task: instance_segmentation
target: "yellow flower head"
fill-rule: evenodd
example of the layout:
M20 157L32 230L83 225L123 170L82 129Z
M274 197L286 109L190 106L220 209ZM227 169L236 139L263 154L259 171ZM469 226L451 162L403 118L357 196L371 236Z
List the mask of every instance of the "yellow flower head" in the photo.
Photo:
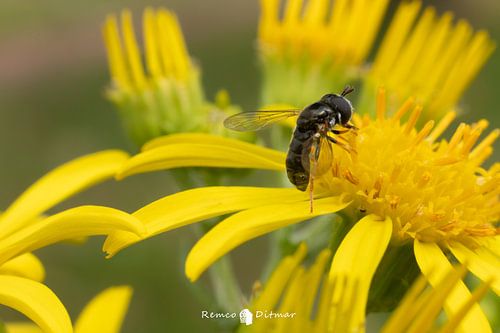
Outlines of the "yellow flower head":
M465 90L484 65L496 46L485 30L474 32L471 26L464 20L453 21L453 13L447 12L439 17L433 7L426 8L417 20L421 5L421 1L402 1L397 11L378 51L373 65L365 79L367 93L374 92L378 86L385 85L391 93L396 105L402 102L411 95L416 97L424 106L424 118L429 119L442 115L454 107Z
M330 63L333 65L358 66L364 61L372 45L389 1L385 0L366 1L362 0L348 1L335 1L330 9L329 1L325 0L285 0L285 9L282 19L279 14L280 0L261 0L262 13L259 25L259 45L264 56L273 56L298 60L309 58L313 61Z
M459 241L472 247L477 247L482 238L496 236L497 230L494 224L498 221L500 210L498 198L500 186L500 164L495 164L487 169L480 166L492 151L491 145L500 133L498 129L493 131L474 148L488 123L485 119L471 125L460 124L450 140L438 140L440 136L450 124L454 117L454 113L448 113L434 128L434 121L429 121L418 131L415 126L422 111L421 105L412 106L412 99L408 100L394 116L386 119L385 91L379 90L377 118L361 117L354 118L357 126L361 128L357 135L351 133L348 139L357 152L351 154L335 147L335 158L331 171L317 182L324 190L333 194L349 194L353 201L351 213L353 218L362 213L372 213L382 217L389 216L393 222L393 239L399 243L414 239L441 244L448 240ZM406 121L400 121L406 113L410 113Z
M388 0L367 1L363 0L345 1L335 1L331 7L328 0L286 0L282 18L279 10L281 0L261 0L262 13L259 25L259 34L258 39L264 78L262 90L263 104L286 103L302 107L321 91L337 91L350 78L355 77L370 50L385 12Z
M121 29L119 29L117 19L114 15L110 15L106 20L103 30L112 82L107 95L118 106L127 130L134 141L141 145L148 140L161 135L180 132L221 132L221 123L227 112L237 112L229 103L228 97L223 98L225 105L214 105L206 101L201 84L200 71L190 58L177 18L172 12L164 9L154 10L148 7L143 13L144 62L136 39L130 11L124 10L121 15Z
M403 1L394 15L378 49L373 64L369 64L366 59L376 37L388 4L387 0L363 1L335 1L331 4L325 0L289 0L284 2L284 11L281 16L279 0L261 0L262 13L259 28L259 48L263 70L262 104L286 103L303 108L321 92L340 90L345 83L361 77L363 81L361 100L356 104L367 113L375 108L369 103L375 99L377 87L385 85L391 93L389 103L391 110L410 96L414 96L425 106L423 119L431 119L437 115L442 115L455 107L465 90L481 69L496 47L486 31L474 32L471 26L464 19L454 23L450 11L438 17L434 8L428 6L418 18L422 5L421 1Z
M365 321L355 322L353 317L359 308L363 309L365 305L360 295L360 281L339 274L329 277L329 273L337 269L331 262L331 252L328 248L319 253L312 264L307 267L303 263L308 250L302 243L293 254L282 259L262 289L257 291L255 298L248 307L253 314L253 325L247 326L241 325L238 332L255 333L266 332L281 333L293 331L326 333L333 332L364 332ZM450 268L436 287L430 290L425 290L427 284L423 275L416 281L380 331L384 333L423 332L433 331L440 332L453 332L461 322L474 303L487 293L489 283L485 283L472 294L459 310L444 323L438 324L437 317L444 306L444 302L465 272L465 268L462 266L457 269Z
M407 276L400 281L412 282L420 270L433 286L437 285L451 265L448 259L451 255L467 266L468 270L486 282L493 277L492 289L500 295L499 240L496 225L500 211L498 163L487 169L480 165L492 152L492 144L499 134L498 130L493 131L477 144L480 135L488 123L484 120L472 125L460 125L450 141L437 139L455 117L453 113L448 114L435 127L432 120L418 130L414 127L423 108L409 99L392 118L386 114L385 91L380 90L377 100L377 115L375 119L366 116L353 119L360 131L339 135L353 147L351 154L335 146L333 164L317 167L328 171L316 180L313 214L309 210L308 194L292 188L218 187L197 188L165 197L142 208L133 214L145 223L148 237L208 218L230 214L201 238L186 259L186 275L194 281L216 260L244 242L275 230L319 216L339 212L343 218L345 234L340 237L341 243L334 260L335 274L359 281L362 293L357 296L367 300L372 277L375 289L384 294L396 286L383 282L400 276L380 273L374 277L377 267L390 267ZM126 161L118 174L118 178L149 171L187 166L255 168L284 171L285 153L234 140L214 136L185 134L159 138L147 144L141 153ZM126 232L117 232L107 238L103 249L111 255L145 238ZM468 288L460 282L446 301L446 310L454 314L469 296ZM477 326L486 332L490 331L488 321L476 304L461 325L469 329ZM352 318L357 323L361 322L366 310L359 308ZM400 296L388 295L387 304L393 304ZM374 309L387 309L384 305L373 304Z

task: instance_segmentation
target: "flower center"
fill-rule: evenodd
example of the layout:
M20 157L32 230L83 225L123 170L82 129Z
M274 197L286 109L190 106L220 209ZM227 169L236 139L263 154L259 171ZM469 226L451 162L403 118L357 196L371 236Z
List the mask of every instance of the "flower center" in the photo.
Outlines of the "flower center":
M487 125L487 121L480 121L472 126L461 124L449 142L445 140L435 142L437 138L446 128L455 116L450 113L432 130L434 122L430 120L419 132L414 128L422 107L416 106L406 122L401 124L400 119L411 107L412 101L410 100L391 118L385 119L384 114L385 110L378 110L377 119L355 119L360 132L342 136L355 148L356 152L348 153L338 147L334 147L335 158L330 172L319 180L319 186L333 194L348 193L354 201L349 213L354 215L374 213L383 217L389 214L394 224L394 241L404 242L411 239L438 242L454 239L475 247L479 237L492 236L499 233L494 224L499 219L498 198L500 181L499 164L495 165L488 170L481 168L481 164L491 152L491 144L498 135L498 130L491 133L474 150L472 148Z

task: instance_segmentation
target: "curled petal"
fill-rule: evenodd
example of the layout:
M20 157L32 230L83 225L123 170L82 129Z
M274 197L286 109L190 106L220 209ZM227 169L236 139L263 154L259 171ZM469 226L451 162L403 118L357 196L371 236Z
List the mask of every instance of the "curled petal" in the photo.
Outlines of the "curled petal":
M414 246L415 256L419 267L432 286L437 286L444 277L447 272L451 270L452 266L437 244L433 243L425 243L415 239ZM462 321L457 332L491 332L491 328L486 317L477 303L475 304ZM459 281L452 292L448 297L445 303L445 310L451 318L470 297L470 293L464 283Z
M9 323L5 323L6 333L43 333L43 332L40 328L40 327L30 322L7 322Z
M116 178L121 179L134 174L159 170L183 167L217 167L240 168L248 168L278 170L284 170L285 154L281 152L233 139L201 134L180 134L156 139L145 145L142 152L129 159L118 172Z
M218 224L200 239L191 250L186 261L186 274L190 280L194 281L214 262L228 252L243 243L249 240L294 223L298 223L311 218L318 216L336 212L348 206L350 202L346 202L342 197L330 197L321 199L314 201L314 212L310 214L308 201L289 204L280 204L268 205L250 209L234 214Z
M24 314L39 326L45 333L69 333L73 332L71 321L66 310L60 301L56 296L49 288L42 284L29 279L13 276L0 275L0 303L16 310Z
M76 333L88 333L92 332L107 333L117 333L119 332L132 295L132 289L128 286L119 286L106 289L89 302L83 310L75 324L74 331Z
M110 256L115 255L118 251L139 241L167 231L210 218L254 207L276 203L295 202L307 200L307 195L295 189L264 188L254 187L204 187L181 192L162 198L140 209L133 214L146 226L147 232L144 236L140 237L135 234L127 232L114 232L106 239L103 249Z
M93 206L82 206L70 209L44 219L38 223L25 228L1 240L0 241L0 264L22 253L27 252L52 244L65 240L84 236L108 234L117 230L122 230L135 233L141 235L144 231L144 226L140 221L131 215L121 211L107 207Z
M96 153L78 158L60 166L50 172L41 178L32 185L13 203L10 206L0 218L0 222L2 226L0 229L0 236L4 236L30 223L29 222L48 209L69 197L97 183L113 177L115 173L121 165L128 157L127 153L116 150L110 150Z
M45 270L43 265L39 259L34 255L30 253L25 253L11 259L0 266L0 274L7 275L13 275L30 279L41 282L45 279Z

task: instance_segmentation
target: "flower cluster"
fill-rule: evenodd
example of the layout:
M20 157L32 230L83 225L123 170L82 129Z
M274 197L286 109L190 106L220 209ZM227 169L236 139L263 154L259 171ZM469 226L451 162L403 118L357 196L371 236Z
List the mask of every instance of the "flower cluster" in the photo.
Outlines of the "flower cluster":
M130 11L124 10L121 14L121 29L118 28L118 19L113 15L109 15L103 27L103 34L107 52L112 85L107 89L107 96L119 109L126 131L136 144L141 145L147 141L158 136L181 132L206 132L249 139L250 135L240 135L228 132L222 126L222 120L229 114L237 112L238 108L231 105L226 91L220 91L216 98L216 105L207 101L201 84L200 70L190 58L176 15L165 9L155 10L148 8L144 11L143 19L144 59L142 58L135 34Z
M420 130L414 128L423 107L416 105L406 121L400 121L413 106L412 100L406 101L394 116L388 117L386 113L385 91L380 89L377 102L377 118L356 117L355 123L360 128L356 135L352 133L345 137L357 153L348 153L334 146L335 161L327 167L332 171L318 179L315 189L314 212L310 214L308 195L291 188L209 187L190 190L165 197L142 208L133 214L146 224L147 237L216 216L232 214L206 233L194 246L186 260L186 275L195 281L211 264L242 243L275 230L319 216L339 212L344 216L347 232L342 244L355 231L360 234L359 239L349 245L343 256L335 256L347 265L341 272L364 287L366 307L371 280L381 294L394 287L383 283L392 279L389 272L381 280L373 274L378 266L393 265L407 249L407 244L411 245L409 260L399 264L401 271L421 271L433 286L437 285L451 264L448 257L452 255L466 266L468 270L484 281L495 277L491 288L499 293L498 259L494 255L498 246L498 230L495 226L499 216L498 184L499 180L498 163L485 170L481 165L492 150L492 144L499 134L498 129L492 132L476 145L481 133L487 125L485 120L472 125L461 124L449 141L443 139L436 143L440 135L450 124L453 114L443 118L435 127L432 120ZM186 166L248 167L283 171L285 157L284 153L229 139L204 135L203 144L204 155L200 155L200 143L186 143L201 136L185 134L155 139L144 150L124 163L118 178L155 170ZM104 248L110 255L142 239L138 236L125 232L117 232L106 239ZM469 296L468 290L461 281L445 304L453 314ZM462 325L469 328L479 325L487 332L489 326L485 316L475 305ZM359 324L364 322L364 309L356 317ZM360 258L351 258L345 253L358 254ZM409 275L407 283L413 281L416 276Z
M118 332L131 296L131 287L114 287L102 293L86 307L74 325L58 297L43 284L45 268L32 251L55 243L95 235L106 235L103 249L110 258L131 245L171 230L211 219L186 258L185 273L192 282L226 258L228 253L245 242L277 230L288 230L283 239L270 241L275 261L269 264L271 275L248 305L251 311L297 312L296 320L260 320L250 327L239 326L240 332L364 332L367 313L394 310L382 332L463 331L491 332L490 325L478 302L488 289L500 295L500 241L497 223L500 213L500 163L486 164L500 131L496 129L482 135L489 124L484 118L472 124L459 123L449 139L441 138L457 116L456 108L459 98L495 48L486 31L474 32L466 21L454 22L450 12L438 17L433 8L422 9L421 1L402 1L375 53L373 65L367 62L387 10L389 0L366 1L288 0L261 0L262 15L259 27L258 50L263 72L262 105L284 104L302 107L318 99L323 92L337 91L349 80L359 80L362 86L353 121L356 129L335 136L351 148L346 151L339 145L332 145L334 159L319 159L319 168L327 171L314 179L313 199L314 211L310 210L310 195L289 186L273 187L237 186L201 186L169 195L150 203L132 213L101 206L80 206L47 216L45 212L80 191L109 179L121 180L136 174L168 169L193 167L272 170L279 176L285 171L285 152L253 144L253 134L232 133L221 126L223 118L238 111L224 91L218 94L215 104L207 101L200 83L200 71L188 53L176 16L168 10L146 8L143 19L144 53L137 43L130 12L124 9L119 20L110 14L103 29L111 76L107 97L118 107L130 137L143 148L133 156L115 149L84 156L58 167L34 183L0 215L0 303L22 312L36 324L6 323L6 331L13 333L40 329L45 332ZM243 296L230 273L230 265L225 261L224 280L213 271L219 292L226 287L239 305ZM468 271L484 282L472 294L463 280ZM295 224L315 228L325 237L299 236ZM435 321L443 307L448 319L444 324ZM308 258L304 240L313 245ZM289 252L275 250L284 242Z

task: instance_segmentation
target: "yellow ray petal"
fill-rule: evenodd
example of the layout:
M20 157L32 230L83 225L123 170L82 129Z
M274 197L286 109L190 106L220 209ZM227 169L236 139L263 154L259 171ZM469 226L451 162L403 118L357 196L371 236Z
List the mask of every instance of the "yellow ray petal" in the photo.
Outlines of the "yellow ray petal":
M247 168L278 170L283 170L285 165L285 154L266 148L242 142L232 139L224 139L218 138L216 143L207 140L194 143L176 143L157 146L153 149L147 149L126 161L123 166L119 171L116 178L121 179L134 174L159 170L182 167L214 167Z
M0 266L0 274L7 275L13 275L30 279L41 282L45 279L45 270L43 265L39 259L34 255L30 253L25 253L6 262Z
M127 54L128 65L130 69L131 76L136 88L140 90L145 88L146 82L143 65L141 60L140 53L135 34L132 21L132 16L130 11L126 9L122 11L121 19L123 35L124 49L126 56Z
M444 324L439 333L450 333L455 332L457 327L471 308L486 294L490 286L489 282L481 284L472 294L471 296L462 306L455 314L452 318L450 318L445 325Z
M469 249L462 244L457 242L450 242L448 247L456 258L462 263L466 265L472 273L482 280L485 281L492 279L491 287L497 295L500 295L500 260L493 256L483 249L479 248L473 251Z
M447 272L441 281L436 286L434 290L425 297L425 306L418 312L418 316L411 321L410 328L404 332L411 333L427 332L431 331L434 321L441 311L445 301L453 290L456 284L465 276L466 270L465 266L460 266Z
M294 254L283 259L278 266L273 272L269 279L266 283L263 291L253 303L251 309L254 310L262 310L262 311L274 309L278 302L290 278L295 270L305 257L307 250L305 243L301 243Z
M167 146L173 144L199 144L201 143L211 145L229 146L255 153L257 154L262 152L262 146L231 138L203 133L179 133L175 134L158 137L149 141L141 147L141 151L146 151ZM283 158L283 152L270 149L266 149L266 151L273 159L277 159L279 160ZM273 108L273 110L279 110L280 108ZM288 107L287 109L293 109L293 107ZM281 108L285 109L285 106Z
M121 40L119 34L117 21L115 16L109 15L107 18L102 30L105 44L110 72L114 84L116 84L121 89L127 91L130 89L131 81L123 50Z
M355 284L346 284L346 288L349 286L356 289L356 299L359 301L353 302L355 308L351 310L352 316L344 319L351 322L345 326L354 329L362 329L365 321L365 311L370 284L377 267L390 241L392 232L392 223L389 217L384 220L374 215L368 215L356 223L343 240L335 254L330 271L329 281L339 280L346 276L351 281L359 281ZM353 293L348 290L343 294L352 295Z
M280 203L304 201L308 199L306 194L295 189L262 188L254 187L204 187L180 192L158 200L136 211L133 215L146 225L147 233L141 237L129 232L115 232L106 239L103 248L111 257L122 249L141 240L170 230L213 217L259 206Z
M22 313L37 324L45 333L56 333L73 332L72 328L71 321L63 305L52 291L44 285L29 279L12 276L0 275L0 303L16 310Z
M426 243L415 240L414 245L415 256L418 264L422 272L426 277L432 286L436 286L446 273L451 269L451 265L448 260L436 243ZM457 331L458 332L492 332L486 317L477 303L472 308L462 322ZM463 282L459 282L447 299L445 303L445 309L451 318L470 296L470 292Z
M0 218L0 236L4 236L28 224L30 220L67 198L95 184L112 177L117 170L128 157L127 153L117 150L109 150L87 155L73 160L56 168L41 178L28 188L5 212Z
M132 289L127 286L119 286L117 287L112 287L105 290L98 295L87 304L77 320L75 324L74 331L76 333L89 333L93 332L106 333L117 333L119 332L132 295Z
M325 268L328 263L329 265L332 253L330 249L323 249L318 255L313 265L308 270L307 288L299 305L299 312L306 315L306 319L310 319L314 314L315 302L320 285L325 274Z
M500 257L500 235L495 235L497 236L491 237L485 238L485 239L481 244L488 252L498 257Z
M314 217L340 211L351 203L347 202L340 197L329 197L314 201L314 213L309 212L309 202L303 202L268 205L247 210L234 214L217 225L206 234L197 242L188 255L186 262L186 274L190 280L194 281L214 262L219 258L228 252L246 241L291 224L300 222Z
M0 241L0 264L11 258L22 253L27 252L64 240L84 236L107 234L113 231L119 230L123 230L139 234L144 233L144 226L140 221L131 215L121 211L107 207L93 206L80 206L43 219L38 223L25 228L1 240Z
M7 322L9 323L5 323L6 333L43 333L43 332L37 325L27 322Z
M421 294L427 286L427 282L424 276L422 274L412 285L390 317L383 327L381 333L397 333L406 330L416 316L418 316L419 311L425 306L423 300L429 299Z

